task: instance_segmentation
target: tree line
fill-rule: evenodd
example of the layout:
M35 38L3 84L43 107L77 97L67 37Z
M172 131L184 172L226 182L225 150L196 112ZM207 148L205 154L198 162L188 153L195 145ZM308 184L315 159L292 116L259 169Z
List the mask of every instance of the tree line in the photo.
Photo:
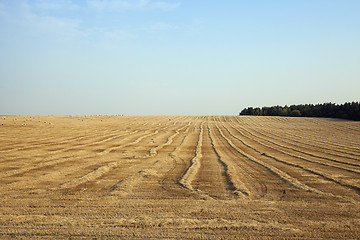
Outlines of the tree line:
M245 108L241 111L239 115L245 115L268 116L276 116L311 117L339 118L360 121L360 112L359 108L360 102L348 102L350 103L338 104L331 103L315 104L305 104L286 106L288 105L282 106L263 107L261 108L257 107L255 108L251 107Z

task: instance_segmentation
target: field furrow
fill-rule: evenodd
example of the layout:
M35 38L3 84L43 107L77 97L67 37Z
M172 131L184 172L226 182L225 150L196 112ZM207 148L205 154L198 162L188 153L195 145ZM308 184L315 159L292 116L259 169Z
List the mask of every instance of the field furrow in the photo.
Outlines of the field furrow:
M279 163L297 167L304 170L312 175L316 175L322 177L324 181L329 181L347 189L353 190L357 193L359 193L359 188L360 178L357 172L349 171L345 171L348 173L344 173L344 168L334 168L334 166L319 162L315 162L301 156L294 154L288 152L283 150L276 145L272 145L272 142L268 141L265 143L261 141L257 140L257 135L251 134L248 137L245 132L249 133L248 129L244 129L237 126L236 131L251 141L257 144L256 149L262 150L262 154L271 158L275 160ZM337 186L327 188L321 187L316 187L320 189L328 189L329 192L332 192L336 195L340 195L344 194L344 189ZM345 194L349 194L353 197L357 198L359 197L347 191L345 191ZM315 186L319 184L320 181L316 181ZM237 128L239 128L242 130L240 132Z
M123 163L125 159L121 158L115 161L111 162L106 162L102 163L103 165L88 173L80 177L78 177L61 185L60 188L71 188L90 181L93 181L107 173L113 169L119 166ZM141 163L139 165L144 163L152 165L158 160L151 161L145 159L153 158L157 155L157 151L170 144L175 136L178 135L180 130L186 127L186 126L176 130L175 133L168 137L166 142L148 150L142 151L148 154L134 157L132 158L136 160ZM134 141L120 147L125 148L139 143L145 139L151 137L155 135L160 136L167 134L172 131L163 131L163 134L159 134L160 130L156 130L150 134L146 134L138 138ZM119 147L113 147L111 148L107 148L98 153L98 155L100 158L105 154L111 153L114 149ZM131 179L132 182L139 180L133 178L139 178L138 174L131 177L127 177L127 179ZM120 180L117 184L118 187L120 181L124 186L125 180ZM139 173L145 172L141 170L137 172ZM112 189L115 189L114 184ZM136 163L132 164L136 166Z
M290 144L287 142L274 138L268 136L261 132L254 130L246 130L252 137L255 137L261 141L269 143L276 146L276 147L294 155L295 156L305 158L312 162L317 163L321 165L329 166L351 172L356 173L360 173L360 166L357 159L352 157L345 157L333 155L332 158L326 156L326 153L321 155L313 153L317 150L306 148L308 150L304 152L304 148L300 148L294 144ZM337 156L337 159L333 158ZM311 151L309 154L309 150Z
M295 118L294 119L290 118L286 119L287 123L286 125L277 123L277 121L266 121L273 118L265 117L262 120L264 121L255 121L250 117L246 120L241 123L249 129L257 129L261 130L274 129L278 132L285 136L295 136L304 139L302 142L317 142L317 145L328 146L337 146L343 150L348 149L355 152L359 153L360 149L358 144L357 134L353 132L349 131L344 131L335 128L331 128L327 125L324 127L323 125L319 124L319 120L315 120L310 118L304 123ZM235 117L236 121L240 121L240 117ZM283 119L285 118L279 117L272 117L278 119ZM314 138L314 131L316 131L316 138ZM356 138L357 142L353 142ZM348 123L349 121L344 122Z
M249 195L249 191L246 187L244 183L239 179L237 170L235 164L231 161L230 161L221 153L220 146L216 145L218 144L215 140L213 136L212 132L209 126L208 127L208 135L210 139L211 143L210 141L211 146L217 157L218 162L220 163L223 169L223 174L224 181L226 185L226 189L230 191L236 196L240 196L245 197Z
M359 122L329 119L249 116L39 116L32 117L6 116L0 119L0 239L215 239L223 238L236 239L360 239L360 155Z
M194 189L192 183L197 176L198 172L201 167L201 165L202 151L201 151L203 140L203 123L201 123L200 128L198 139L195 150L195 156L191 159L190 164L190 165L186 170L182 177L180 178L179 182L184 188L189 190L191 192L195 192L197 193L204 198L208 198L209 197L198 189Z
M135 163L131 164L132 171L126 170L123 168L114 169L113 173L108 176L104 176L99 180L114 181L111 187L109 187L111 195L115 195L126 196L132 193L131 197L136 198L146 197L149 191L155 191L161 194L161 183L164 178L164 175L171 170L169 151L173 146L169 146L174 142L178 143L181 148L182 140L178 135L188 131L190 127L187 125L175 130L175 133L167 137L167 141L156 147L150 149L148 156L140 158L138 164ZM119 180L119 175L120 171L126 174L126 176ZM136 191L132 190L136 187ZM156 191L151 189L156 188Z
M318 142L310 144L309 138L304 139L303 137L301 142L299 139L295 139L295 137L301 138L297 133L293 133L290 129L285 129L276 133L267 130L270 129L276 128L274 125L264 124L265 127L257 130L252 128L252 130L268 138L283 142L293 146L301 147L302 150L309 150L314 153L318 152L321 154L323 154L343 158L355 160L359 161L360 157L360 150L357 151L348 147L348 143L347 145L339 146L342 148L336 148L333 146L329 149L329 141L320 143Z
M235 145L229 138L225 136L221 129L217 127L220 134L232 148L236 150L236 151L247 159L267 169L274 174L284 181L288 182L290 184L299 189L301 189L306 191L319 192L319 191L304 184L297 180L297 179L292 177L285 172L270 164L264 161L254 157L254 156L247 153Z

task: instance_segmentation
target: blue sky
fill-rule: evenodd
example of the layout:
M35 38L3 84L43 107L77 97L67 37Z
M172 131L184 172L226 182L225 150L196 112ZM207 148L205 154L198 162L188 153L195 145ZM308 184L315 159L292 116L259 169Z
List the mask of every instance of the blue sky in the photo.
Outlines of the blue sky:
M359 101L360 76L360 0L252 0L207 1L193 0L184 1L146 0L0 0L0 114L31 115L134 114L235 115L245 107L311 103Z

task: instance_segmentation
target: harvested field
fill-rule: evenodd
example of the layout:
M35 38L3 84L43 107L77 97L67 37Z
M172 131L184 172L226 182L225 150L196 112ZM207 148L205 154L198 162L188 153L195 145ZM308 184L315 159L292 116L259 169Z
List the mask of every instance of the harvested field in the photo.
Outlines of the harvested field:
M276 117L222 116L66 116L30 117L9 116L0 118L0 239L24 238L67 239L72 238L129 239L266 239L270 238L289 239L360 239L360 122L329 119Z

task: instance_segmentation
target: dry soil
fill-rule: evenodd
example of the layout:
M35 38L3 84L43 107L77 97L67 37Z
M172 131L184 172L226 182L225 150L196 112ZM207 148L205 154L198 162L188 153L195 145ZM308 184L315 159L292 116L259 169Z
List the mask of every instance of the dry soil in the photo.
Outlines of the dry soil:
M0 118L0 239L28 238L41 239L210 239L360 239L360 122L329 119L273 117L194 116L8 116Z

